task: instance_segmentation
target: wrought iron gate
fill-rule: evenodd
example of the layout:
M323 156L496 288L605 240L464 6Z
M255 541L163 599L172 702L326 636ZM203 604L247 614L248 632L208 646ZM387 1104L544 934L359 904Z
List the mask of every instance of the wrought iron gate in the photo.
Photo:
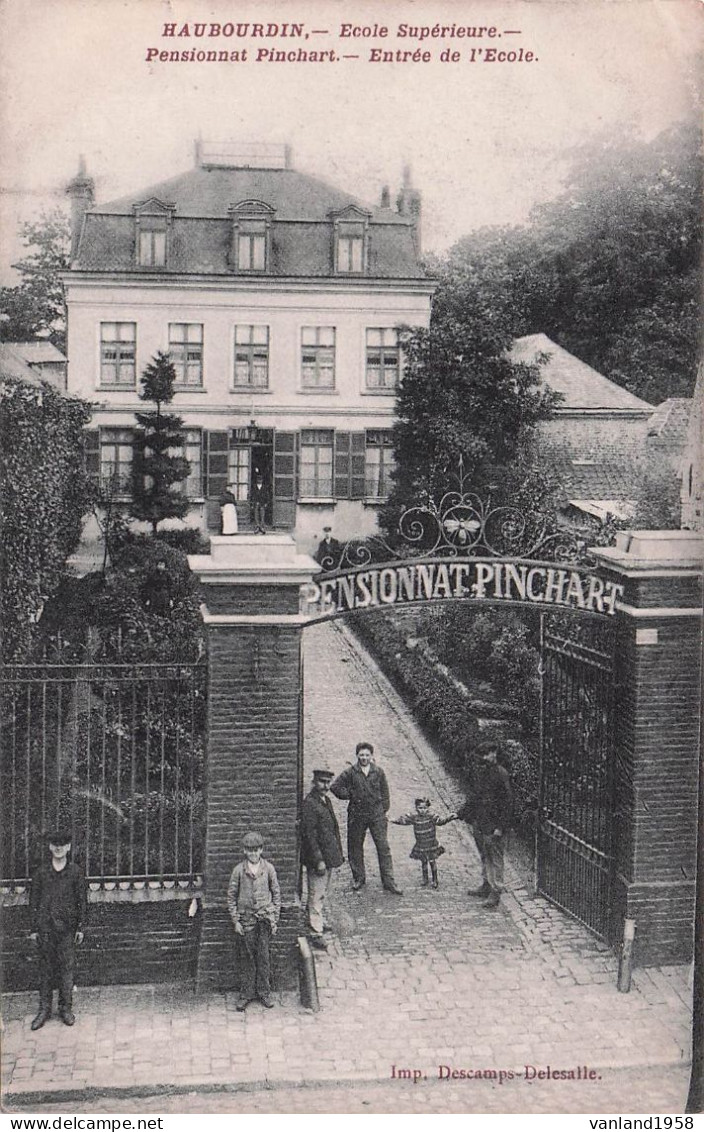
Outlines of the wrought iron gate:
M4 888L25 885L44 830L60 825L71 829L74 846L92 883L124 887L189 883L201 872L204 813L202 790L205 750L205 667L201 664L133 664L104 662L87 664L30 664L3 666L0 677L0 874Z
M542 673L540 799L536 854L538 891L604 938L609 935L613 862L614 769L612 756L614 696L614 627L603 619L543 614L541 628Z

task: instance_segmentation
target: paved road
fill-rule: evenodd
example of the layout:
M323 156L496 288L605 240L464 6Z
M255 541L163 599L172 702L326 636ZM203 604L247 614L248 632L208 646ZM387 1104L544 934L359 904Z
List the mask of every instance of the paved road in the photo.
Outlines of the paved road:
M332 898L333 944L317 962L322 1011L315 1016L302 1010L292 994L283 995L272 1012L252 1005L244 1016L235 1010L235 994L190 995L186 988L134 987L80 988L77 1025L70 1031L54 1021L33 1035L28 1028L35 1006L33 995L10 995L4 1044L5 1080L10 1104L24 1094L29 1108L49 1094L94 1089L99 1096L115 1086L149 1095L163 1085L197 1093L167 1102L177 1111L208 1111L204 1104L261 1105L212 1111L315 1112L312 1103L331 1111L470 1112L517 1111L580 1112L681 1111L686 1093L691 997L686 970L673 968L638 971L630 995L617 994L615 958L585 930L531 892L528 878L515 868L508 869L509 890L498 913L485 912L465 892L478 879L478 860L470 834L460 822L441 829L447 852L440 862L440 890L421 889L419 864L410 860L410 830L392 826L391 838L402 899L382 892L373 852L368 853L369 882L361 894L352 894L348 866L339 869ZM309 772L319 761L341 770L359 738L371 738L390 780L393 814L406 811L417 794L430 794L439 807L455 805L462 795L387 684L347 635L329 624L306 630L306 758ZM565 1069L586 1066L597 1074L593 1082L525 1081L525 1065ZM499 1085L482 1077L448 1083L437 1081L438 1066L516 1074ZM391 1078L401 1068L425 1074L416 1086ZM122 1111L141 1112L146 1101L134 1095ZM254 1093L216 1092L248 1084ZM293 1088L314 1081L322 1091Z

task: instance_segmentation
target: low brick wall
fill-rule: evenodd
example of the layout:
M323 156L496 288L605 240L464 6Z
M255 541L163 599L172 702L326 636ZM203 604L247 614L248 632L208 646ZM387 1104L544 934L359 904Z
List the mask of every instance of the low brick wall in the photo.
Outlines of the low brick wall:
M83 945L77 948L77 985L183 982L194 979L201 932L201 914L188 917L190 898L126 901L90 900ZM38 986L37 956L35 946L29 938L30 924L28 904L24 902L3 908L2 958L3 986L12 991L32 989Z
M238 990L240 985L238 966L239 951L227 911L223 908L208 908L208 931L203 934L199 971L198 988L199 992ZM275 991L294 990L298 984L297 963L297 938L305 933L303 909L299 903L283 904L277 933L271 944L272 986Z
M90 901L84 942L77 950L77 985L96 985L154 983L189 983L196 978L203 915L200 909L194 917L187 916L191 897L162 897L146 901L141 897L106 901L102 893ZM29 910L25 897L2 910L2 981L6 991L30 990L38 987L37 951L29 936L30 927ZM304 929L302 909L299 901L283 906L278 932L272 943L272 985L275 990L291 990L297 987L297 939ZM217 974L210 986L206 980L201 989L239 989L238 952L227 910L213 909L220 931L220 942L209 957Z

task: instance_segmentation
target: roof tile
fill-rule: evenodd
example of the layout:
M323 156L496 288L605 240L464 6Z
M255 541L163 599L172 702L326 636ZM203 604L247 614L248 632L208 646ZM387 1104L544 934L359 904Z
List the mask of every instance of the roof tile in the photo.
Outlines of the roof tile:
M511 360L532 363L540 353L550 355L541 369L542 379L554 392L562 393L563 401L557 410L593 410L602 409L640 411L645 415L652 412L652 406L611 381L541 333L522 337L515 340L511 352Z

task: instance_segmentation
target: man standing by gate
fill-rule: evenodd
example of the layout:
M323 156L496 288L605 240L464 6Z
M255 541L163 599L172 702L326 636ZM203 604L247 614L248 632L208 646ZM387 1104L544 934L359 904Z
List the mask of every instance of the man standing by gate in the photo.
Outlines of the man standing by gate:
M301 818L301 858L307 872L308 899L307 908L312 945L322 950L327 950L327 944L324 938L325 924L325 902L332 876L332 870L340 866L344 860L338 823L327 795L334 773L326 769L313 770L313 787L303 802Z
M472 783L472 795L458 812L458 817L470 823L480 857L482 869L482 883L478 888L469 890L469 895L485 897L483 907L495 910L499 905L504 883L504 859L505 837L512 823L513 805L513 795L508 773L497 761L498 749L496 743L486 743L477 750L478 761Z
M356 747L357 763L344 771L335 779L330 788L332 793L339 799L349 800L347 837L349 861L353 876L353 890L357 891L365 885L364 841L368 830L371 834L377 851L383 888L388 892L397 895L402 895L395 882L392 859L387 837L387 814L390 804L389 788L384 772L373 763L374 748L370 742L359 742Z

